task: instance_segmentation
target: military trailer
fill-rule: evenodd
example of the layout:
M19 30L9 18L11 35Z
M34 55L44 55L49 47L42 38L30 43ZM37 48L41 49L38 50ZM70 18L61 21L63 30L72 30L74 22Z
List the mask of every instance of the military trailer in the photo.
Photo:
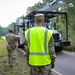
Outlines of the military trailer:
M23 31L25 31L26 27L26 23L29 22L28 25L29 23L29 28L36 26L35 20L34 16L35 18L35 14L39 13L44 14L45 17L44 18L45 20L43 26L53 31L54 45L56 52L61 52L62 51L64 46L69 46L70 45L70 41L68 41L68 25L67 12L59 12L45 11L34 11L32 12L23 18L24 20L23 19L23 23L20 27L19 25L18 28L23 27ZM60 16L61 15L65 15L66 26L65 30L66 28L65 34L66 32L65 36L66 36L65 40L62 39L63 37L61 33L56 30L56 25L54 22L54 26L52 26L51 21L52 18ZM15 25L15 27L16 27L16 26Z
M24 19L29 21L29 26L30 28L36 26L36 24L34 20L35 18L34 19L35 15L35 14L39 13L44 14L45 17L44 18L45 20L43 26L53 31L54 44L56 52L58 52L62 51L64 46L69 46L70 45L70 41L68 41L68 23L67 19L68 21L67 16L67 12L59 12L45 11L34 11L32 12L25 17L24 18ZM52 26L51 21L52 18L60 16L60 15L64 15L65 17L66 25L66 29L65 34L66 32L65 36L66 36L65 40L62 39L63 37L61 33L56 30L56 25L54 22L54 26Z
M61 52L62 51L64 46L69 46L70 45L70 41L68 41L68 21L67 12L62 12L54 11L61 7L63 7L66 3L64 1L60 0L54 0L54 1L50 3L44 7L38 10L39 11L34 11L27 15L23 18L21 23L20 23L14 27L14 28L16 32L16 26L18 29L18 31L20 31L19 27L20 29L22 26L24 32L26 29L36 26L35 19L36 18L34 18L37 13L39 13L44 14L45 18L44 16L44 22L43 26L53 31L54 45L56 53L57 52ZM65 25L65 34L66 32L65 36L66 36L65 40L63 40L63 37L61 33L57 31L56 24L55 22L52 26L51 18L52 19L59 16L63 15L65 16L66 27ZM21 38L23 38L22 36ZM24 45L23 43L22 45ZM27 27L28 25L28 28Z

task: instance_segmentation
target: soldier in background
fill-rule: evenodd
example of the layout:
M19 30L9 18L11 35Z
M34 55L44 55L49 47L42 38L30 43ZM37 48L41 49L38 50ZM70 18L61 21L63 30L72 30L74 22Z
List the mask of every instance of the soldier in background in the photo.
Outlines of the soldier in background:
M6 36L7 43L8 43L7 47L8 53L9 63L10 67L13 67L15 64L16 55L18 43L18 35L17 37L14 33L13 35L13 29L9 28L9 32Z

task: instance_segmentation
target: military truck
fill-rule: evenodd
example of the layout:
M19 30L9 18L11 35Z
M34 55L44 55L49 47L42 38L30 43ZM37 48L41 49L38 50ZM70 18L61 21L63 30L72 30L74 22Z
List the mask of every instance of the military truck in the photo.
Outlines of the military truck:
M35 14L40 13L44 14L45 17L44 18L45 20L43 26L53 31L54 43L55 48L56 52L58 52L62 51L64 46L69 46L70 45L70 41L68 41L68 24L67 19L68 21L67 16L67 12L59 12L45 11L34 11L32 12L25 17L24 18L24 19L29 21L29 26L30 28L36 26L34 19L35 15ZM66 27L66 32L65 30L66 36L65 34L66 38L65 40L62 39L63 37L61 33L56 30L56 24L55 22L53 26L51 23L51 20L52 18L60 16L61 15L65 15Z
M67 19L67 12L52 12L52 11L34 11L32 12L23 18L24 19L23 24L21 26L20 25L19 26L17 25L18 28L23 27L23 31L25 31L27 25L26 24L28 23L29 24L29 28L36 26L36 24L34 20L35 14L40 13L44 14L46 16L44 17L45 20L43 26L53 31L53 37L54 37L54 46L55 46L55 50L56 50L56 52L61 52L63 49L64 46L69 46L70 45L70 41L68 41L68 19ZM55 17L58 17L58 16L63 15L65 16L65 21L66 21L66 28L65 29L67 30L65 31L66 34L65 35L66 37L65 40L62 39L63 37L62 34L56 30L56 23L54 23L54 25L51 24L51 19ZM15 26L16 29L16 26ZM29 23L28 22L29 22ZM19 31L19 30L18 31Z
M63 4L66 4L63 2L62 1L56 1L56 0L54 0L53 2L45 6L45 7L37 11L34 11L27 15L22 19L23 21L18 25L19 29L20 27L23 27L23 29L25 31L27 27L27 22L29 26L29 28L36 26L36 24L34 20L35 18L34 18L36 14L38 13L44 14L45 17L44 17L44 24L43 25L45 27L53 31L53 38L54 38L54 47L55 47L55 50L56 52L61 52L63 49L64 46L69 46L70 45L70 41L68 41L68 17L67 17L67 12L58 12L58 11L52 11L55 10L56 8L59 8L61 6L62 8ZM57 29L56 29L56 23L52 24L52 21L51 20L52 18L58 17L58 16L64 15L65 17L66 26L65 26L66 28L65 27L66 31L65 32L66 33L65 36L66 36L65 40L63 40L63 37L61 33L57 31ZM59 6L56 6L56 4ZM56 7L56 8L53 7ZM16 28L16 25L15 28ZM63 3L63 4L62 4ZM20 25L21 24L21 25Z

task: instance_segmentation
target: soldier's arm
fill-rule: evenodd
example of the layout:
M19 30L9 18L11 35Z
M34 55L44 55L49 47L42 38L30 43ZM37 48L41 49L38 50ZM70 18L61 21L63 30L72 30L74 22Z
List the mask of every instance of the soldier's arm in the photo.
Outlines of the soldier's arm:
M28 35L26 34L28 34L28 30L26 30L25 33L25 44L24 42L25 46L25 54L24 54L27 58L28 60L29 54L28 43L27 39Z
M28 47L28 43L26 39L25 40L25 44L24 42L25 46L25 50L24 57L25 55L28 59L29 52Z
M28 35L28 30L26 30L25 33L25 44L24 42L25 46L25 51L28 51L28 43L27 39Z
M6 34L5 38L8 43L8 38Z
M48 46L50 51L51 61L54 62L55 62L56 55L55 52L54 45L54 41L53 36L49 42L49 46Z
M19 36L14 34L13 39L15 40L13 41L18 41L19 37Z
M18 45L19 36L14 34L13 35L13 41L18 48L19 43Z
M25 38L25 50L27 53L28 49L28 43Z

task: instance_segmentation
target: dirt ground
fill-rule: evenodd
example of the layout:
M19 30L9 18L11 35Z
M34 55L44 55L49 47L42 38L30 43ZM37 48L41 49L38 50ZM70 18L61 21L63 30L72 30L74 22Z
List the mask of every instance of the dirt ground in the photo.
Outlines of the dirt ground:
M22 58L21 59L25 62L25 70L29 73L30 68L28 64L27 65L27 60L25 56L24 55L23 51L20 49L18 49L18 56Z

